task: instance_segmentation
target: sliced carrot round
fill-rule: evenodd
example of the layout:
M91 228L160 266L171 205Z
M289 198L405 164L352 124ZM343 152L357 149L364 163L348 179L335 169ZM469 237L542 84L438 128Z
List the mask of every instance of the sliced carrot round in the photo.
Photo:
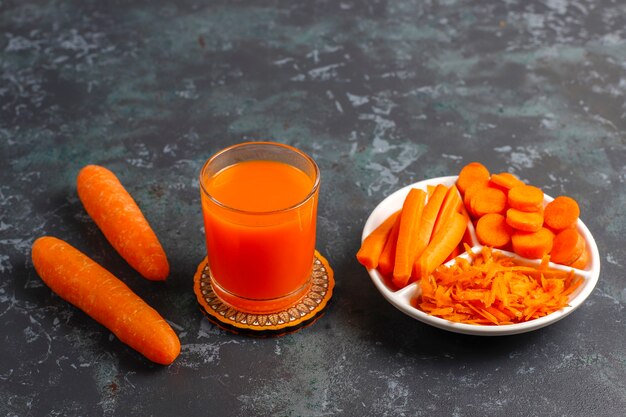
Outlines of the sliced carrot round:
M523 181L522 181L513 174L507 172L503 172L498 174L491 174L490 182L499 186L505 189L509 189L513 188L517 186L524 185Z
M488 188L489 180L479 180L469 186L465 191L463 198L463 202L466 208L470 209L471 199L476 193L478 191L483 188Z
M503 213L506 207L507 199L505 193L500 190L494 188L490 188L482 188L474 193L470 204L472 212L478 217L491 213Z
M576 229L570 228L562 231L557 234L554 239L553 247L550 253L550 257L553 262L566 265L569 265L575 262L581 255L585 251L586 243L584 239Z
M506 221L508 225L518 230L529 232L535 232L542 228L544 219L541 212L526 212L511 208L506 211Z
M476 234L479 241L483 245L497 248L501 248L507 245L510 240L512 232L511 228L508 226L503 215L496 213L491 213L483 216L479 219L476 225Z
M581 254L578 259L571 264L569 265L573 268L580 269L586 269L589 262L589 258L590 256L588 250L585 248Z
M486 167L478 162L471 162L463 167L460 172L456 184L460 192L464 194L468 187L472 184L476 182L487 180L489 179L490 174Z
M541 259L546 254L550 253L553 245L554 234L549 230L545 228L541 228L538 232L525 232L519 231L514 233L511 239L514 252L519 255L531 259Z
M508 197L508 202L511 207L523 211L539 211L543 206L544 195L542 190L537 187L529 185L520 185L509 190Z
M575 226L580 214L579 206L575 200L566 196L559 196L551 202L547 204L544 214L544 219L547 226L556 231L558 231Z

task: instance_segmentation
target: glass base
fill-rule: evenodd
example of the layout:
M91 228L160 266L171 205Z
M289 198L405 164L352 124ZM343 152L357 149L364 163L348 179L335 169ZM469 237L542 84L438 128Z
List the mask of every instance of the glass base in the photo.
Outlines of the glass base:
M279 310L267 312L244 312L225 302L215 293L206 257L200 264L194 276L194 291L201 309L210 321L220 327L234 333L260 337L266 337L281 336L301 329L313 323L322 315L331 299L335 282L333 271L328 262L320 253L316 251L309 284L305 293L301 297ZM263 307L273 310L284 300L280 299L278 304L266 303ZM300 295L298 291L287 297L294 299ZM257 305L257 300L252 301Z
M283 310L287 307L295 304L308 293L312 284L310 276L303 286L289 294L282 297L270 299L251 299L238 296L222 288L212 275L209 268L209 277L212 288L215 294L223 303L228 305L241 312L257 314L261 313L266 314Z

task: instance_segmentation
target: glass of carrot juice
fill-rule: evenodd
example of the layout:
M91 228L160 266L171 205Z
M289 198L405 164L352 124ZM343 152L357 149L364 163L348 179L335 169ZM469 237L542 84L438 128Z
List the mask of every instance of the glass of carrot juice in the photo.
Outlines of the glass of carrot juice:
M320 179L319 167L311 157L291 146L270 142L249 142L232 146L217 153L204 164L200 175L201 197L211 282L215 294L224 302L241 311L252 313L268 313L278 311L293 304L306 293L310 287L315 248L317 207Z

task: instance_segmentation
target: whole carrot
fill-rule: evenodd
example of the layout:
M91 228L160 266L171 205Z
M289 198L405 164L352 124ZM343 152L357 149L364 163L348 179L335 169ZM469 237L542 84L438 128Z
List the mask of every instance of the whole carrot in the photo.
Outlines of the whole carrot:
M144 277L151 280L165 280L169 273L169 266L166 255L157 237L134 200L120 182L113 172L103 167L95 165L88 165L80 171L77 180L77 189L79 197L88 213L101 230L107 239L120 255L136 270Z
M165 365L172 363L180 351L180 343L178 337L164 319L121 281L86 255L60 239L45 236L35 240L32 249L32 258L35 269L44 282L63 299L74 305L114 333L117 337L152 361Z

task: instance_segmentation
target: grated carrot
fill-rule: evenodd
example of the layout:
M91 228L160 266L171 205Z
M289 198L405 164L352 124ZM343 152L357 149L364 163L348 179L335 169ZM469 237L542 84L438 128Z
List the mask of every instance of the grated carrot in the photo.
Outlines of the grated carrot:
M537 266L519 265L514 259L499 252L494 252L488 247L483 247L480 253L472 254L471 262L459 257L455 264L450 266L442 265L429 275L420 277L421 294L417 300L417 307L428 314L452 321L480 325L502 325L524 322L548 315L568 305L570 296L582 282L582 278L575 275L573 270L563 271L549 268L546 261Z

